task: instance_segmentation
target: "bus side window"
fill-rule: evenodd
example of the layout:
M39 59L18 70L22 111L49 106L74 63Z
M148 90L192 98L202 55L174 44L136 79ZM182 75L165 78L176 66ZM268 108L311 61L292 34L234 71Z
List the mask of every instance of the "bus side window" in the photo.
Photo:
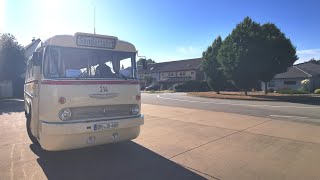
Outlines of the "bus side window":
M29 81L28 80L28 75L29 71L28 66L29 68L29 63L27 63L27 66L25 74L25 82Z
M30 81L31 77L31 72L32 74L31 70L32 72L32 62L30 61L28 61L26 75L26 82Z
M34 71L33 64L31 64L31 79L33 79L34 75Z

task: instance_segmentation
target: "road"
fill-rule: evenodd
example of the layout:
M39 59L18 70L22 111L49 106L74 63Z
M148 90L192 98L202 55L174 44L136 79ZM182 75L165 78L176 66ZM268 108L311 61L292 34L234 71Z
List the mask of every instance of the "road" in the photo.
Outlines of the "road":
M258 101L236 100L217 99L209 98L193 97L183 93L143 93L142 98L142 102L146 104L160 105L189 108L193 109L197 109L214 111L232 113L261 117L274 118L284 120L302 121L312 123L320 123L320 105L314 105L294 103L285 102L269 101Z

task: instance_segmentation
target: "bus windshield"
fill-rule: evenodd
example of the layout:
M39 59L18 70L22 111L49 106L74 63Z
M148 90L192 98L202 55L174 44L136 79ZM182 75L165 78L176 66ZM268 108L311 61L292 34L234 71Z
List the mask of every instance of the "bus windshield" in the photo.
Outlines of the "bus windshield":
M135 56L137 54L130 52L123 52L91 49L79 48L58 47L54 46L47 46L43 66L44 78L77 78L75 79L83 78L90 78L127 79L136 79Z

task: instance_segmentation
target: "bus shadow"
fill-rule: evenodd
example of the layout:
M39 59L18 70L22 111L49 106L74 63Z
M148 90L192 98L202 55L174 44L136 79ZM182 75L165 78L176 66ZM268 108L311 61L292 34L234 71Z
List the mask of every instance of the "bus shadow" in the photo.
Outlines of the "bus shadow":
M130 141L116 144L112 144L76 150L72 150L60 152L49 152L41 150L37 145L29 145L33 152L39 156L37 160L48 179L116 179L177 179L206 179L201 176L181 166L170 160L165 158L150 150L134 142Z

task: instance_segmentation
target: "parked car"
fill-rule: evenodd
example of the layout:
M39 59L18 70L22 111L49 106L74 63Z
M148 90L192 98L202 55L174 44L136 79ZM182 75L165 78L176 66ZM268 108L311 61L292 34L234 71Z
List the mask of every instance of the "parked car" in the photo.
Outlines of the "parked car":
M145 88L146 91L155 90L155 91L159 91L160 90L160 86L156 84L152 85L151 85Z

